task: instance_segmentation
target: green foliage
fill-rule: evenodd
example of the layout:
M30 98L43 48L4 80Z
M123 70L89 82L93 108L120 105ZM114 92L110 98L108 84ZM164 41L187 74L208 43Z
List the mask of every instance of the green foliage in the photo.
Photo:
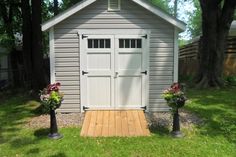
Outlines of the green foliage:
M178 42L179 47L181 47L187 44L188 42L188 41L183 39L179 39Z
M160 8L170 14L173 14L173 8L171 8L169 4L171 0L149 0L149 2Z
M183 107L184 104L187 99L184 93L181 89L181 87L179 83L173 83L170 88L169 88L165 90L164 91L162 95L162 96L167 102L168 106L170 106L171 107L173 112L174 112L178 109L177 108Z
M15 46L14 41L15 43L15 39L10 37L6 34L0 34L0 47L3 47L7 49L7 53L11 51L11 49Z
M44 88L40 93L40 97L41 103L42 104L45 111L45 112L49 113L50 110L54 110L60 107L61 103L63 100L63 92L62 94L59 90L60 87L60 83L54 83L56 84L51 84L46 87L48 88Z
M227 76L225 80L226 80L227 84L230 85L236 86L236 76Z
M188 15L190 18L188 24L188 31L191 35L192 38L196 37L202 34L202 29L201 31L202 27L201 29L202 22L201 11L199 0L193 0L193 3L196 9L193 13L188 13Z
M62 0L61 10L65 10L77 3L83 0Z

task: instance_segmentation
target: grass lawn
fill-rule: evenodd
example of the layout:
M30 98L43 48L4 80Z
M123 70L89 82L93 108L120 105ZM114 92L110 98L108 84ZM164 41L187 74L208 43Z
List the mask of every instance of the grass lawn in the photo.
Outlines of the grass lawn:
M27 96L17 95L13 97L5 98L6 100L1 99L0 106L0 157L25 157L29 156L36 157L68 157L89 156L94 157L98 156L117 157L124 157L128 156L135 157L151 157L149 156L167 157L171 156L176 157L236 157L236 88L232 88L228 89L218 90L213 89L205 90L192 90L188 91L189 102L185 108L197 114L204 119L204 123L200 126L196 126L192 131L184 130L186 136L182 139L174 139L170 137L166 129L159 129L154 131L150 137L124 138L80 138L80 128L64 128L59 131L64 135L63 139L55 141L47 138L48 129L33 129L27 128L25 124L29 118L35 116L36 112L35 111L38 106L37 102L29 99Z

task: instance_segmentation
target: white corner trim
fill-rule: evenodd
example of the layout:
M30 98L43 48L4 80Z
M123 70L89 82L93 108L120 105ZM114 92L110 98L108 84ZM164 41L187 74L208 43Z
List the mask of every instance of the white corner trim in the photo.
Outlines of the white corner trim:
M147 3L142 0L131 0L134 2L138 4L144 8L148 10L161 18L170 23L178 28L183 31L186 29L186 24L185 24L182 22L167 14L155 7L150 4Z
M179 56L178 41L178 36L179 32L178 32L177 28L175 28L174 33L174 71L173 75L174 73L173 80L174 82L178 82L178 74L179 60Z
M97 0L83 0L83 1L76 4L69 9L61 13L50 20L42 24L42 31L45 31L62 21L67 18L79 11L96 1Z
M55 58L54 43L54 29L55 28L51 27L49 33L49 45L50 61L50 81L51 83L55 83L56 79L55 78Z

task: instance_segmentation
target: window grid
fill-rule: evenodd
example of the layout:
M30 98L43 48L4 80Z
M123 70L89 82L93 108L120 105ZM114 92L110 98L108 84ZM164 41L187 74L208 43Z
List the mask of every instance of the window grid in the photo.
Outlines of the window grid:
M111 43L110 39L88 39L88 48L103 48L101 49L107 48L111 48L111 44L110 41Z
M142 48L142 39L119 39L119 48Z

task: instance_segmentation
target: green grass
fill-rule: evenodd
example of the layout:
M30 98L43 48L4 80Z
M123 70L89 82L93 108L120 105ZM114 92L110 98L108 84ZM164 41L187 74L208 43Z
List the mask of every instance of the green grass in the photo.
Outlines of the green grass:
M197 114L204 119L204 123L200 126L195 126L193 130L184 130L186 136L182 139L174 139L169 135L169 131L165 128L158 128L154 130L151 137L123 138L82 138L79 136L80 132L80 128L64 128L59 130L64 136L64 138L59 140L51 140L47 138L48 129L30 129L25 126L26 121L37 114L38 102L30 100L27 96L17 95L1 102L0 107L0 156L19 157L68 157L89 156L94 157L98 156L105 157L124 157L128 156L135 157L152 157L150 156L166 157L236 157L236 93L235 87L230 89L218 90L192 90L188 91L188 95L190 101L185 108Z

